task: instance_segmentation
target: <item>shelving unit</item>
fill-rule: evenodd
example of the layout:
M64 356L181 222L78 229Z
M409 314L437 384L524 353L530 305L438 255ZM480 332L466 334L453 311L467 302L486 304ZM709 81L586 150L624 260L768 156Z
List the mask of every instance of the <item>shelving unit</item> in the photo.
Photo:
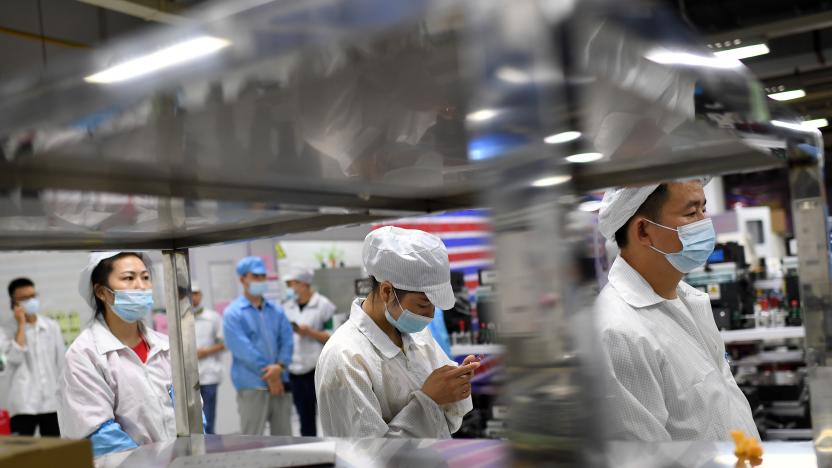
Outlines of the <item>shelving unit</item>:
M483 354L486 355L502 355L505 351L505 347L497 344L479 344L475 345L455 345L451 346L451 351L454 356L460 356L472 354L477 355Z
M801 326L799 327L782 327L760 328L732 330L721 331L721 336L726 344L730 343L787 339L792 338L805 338L805 328Z

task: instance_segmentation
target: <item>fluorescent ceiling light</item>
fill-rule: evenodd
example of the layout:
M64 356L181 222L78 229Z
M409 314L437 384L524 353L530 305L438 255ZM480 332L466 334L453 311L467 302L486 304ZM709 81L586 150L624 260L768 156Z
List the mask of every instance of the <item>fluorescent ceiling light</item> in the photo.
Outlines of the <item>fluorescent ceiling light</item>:
M560 133L551 135L544 138L544 142L548 144L558 144L567 142L575 140L581 137L581 132L575 131L568 131Z
M743 66L739 60L732 58L701 55L684 52L675 52L663 49L658 49L648 52L644 57L656 63L671 65L682 65L723 69L738 68Z
M495 110L491 109L483 109L467 114L466 119L473 122L479 122L483 121L488 120L496 116L499 113Z
M566 157L566 160L572 163L588 163L593 162L599 160L603 158L603 153L591 152L589 153L583 153L571 155Z
M802 98L806 96L805 90L801 89L796 89L798 90L793 90L781 92L776 93L768 94L768 97L778 101L785 101Z
M594 212L599 210L603 202L596 200L590 200L579 204L578 206L578 210L586 212Z
M502 81L513 84L527 84L531 82L531 77L528 73L517 68L506 66L499 67L496 72L496 76Z
M795 123L775 120L771 120L770 123L775 126L792 130L801 132L816 133L821 132L815 127L808 126L803 124L803 122L799 122Z
M768 54L770 51L766 44L754 44L746 46L723 50L714 51L714 55L720 58L730 58L739 60L762 55Z
M213 53L230 45L230 41L210 36L202 36L170 46L152 53L124 62L84 78L87 82L104 84L122 82L152 73L162 69L181 64Z
M814 119L801 122L801 125L813 128L821 128L829 126L828 120L824 118Z
M551 176L545 177L535 180L532 184L532 186L541 188L545 187L549 187L565 183L571 180L571 176L565 175L558 175L556 176Z

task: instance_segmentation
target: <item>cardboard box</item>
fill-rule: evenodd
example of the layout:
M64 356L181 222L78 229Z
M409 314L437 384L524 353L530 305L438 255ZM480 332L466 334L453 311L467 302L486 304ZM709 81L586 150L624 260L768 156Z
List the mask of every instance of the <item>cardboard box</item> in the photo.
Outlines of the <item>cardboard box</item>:
M58 466L65 468L93 468L92 446L89 440L74 440L55 438L40 438L17 436L1 436L0 441L0 468L52 468Z

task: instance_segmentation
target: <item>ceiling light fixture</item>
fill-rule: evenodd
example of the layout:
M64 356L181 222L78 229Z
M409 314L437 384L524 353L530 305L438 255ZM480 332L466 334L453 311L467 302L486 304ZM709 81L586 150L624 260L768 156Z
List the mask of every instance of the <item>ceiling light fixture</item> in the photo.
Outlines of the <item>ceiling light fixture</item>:
M578 210L586 212L594 212L600 210L602 202L598 200L591 200L580 203L578 206Z
M813 128L820 128L827 127L829 124L828 120L824 118L814 119L808 120L801 122L801 125Z
M768 93L768 97L778 101L785 101L802 98L806 96L805 90L801 89L797 89L795 90L786 91L769 94Z
M733 48L720 50L714 52L714 55L720 58L727 58L740 60L763 55L770 53L770 51L766 44L760 43L761 44L756 44Z
M568 156L566 158L567 161L573 163L588 163L593 162L599 160L603 158L603 154L596 152L591 152L587 153L581 153Z
M736 59L732 58L701 55L684 52L675 52L663 49L656 49L646 53L645 58L655 63L671 65L681 65L724 69L739 68L743 66L742 62Z
M571 176L565 175L559 175L555 176L549 176L538 179L532 182L532 186L540 188L549 187L562 184L567 182L571 180Z
M804 122L788 122L776 120L771 120L770 123L774 126L800 132L815 133L820 133L820 131L815 127L804 125Z
M230 45L227 40L209 36L202 36L170 46L149 54L116 65L84 78L84 80L91 83L106 84L122 82L152 73L162 69L181 64L216 52Z
M499 113L495 110L491 109L483 109L467 114L466 119L472 122L480 122L488 120L496 116Z
M522 85L530 83L532 81L529 73L514 67L506 66L501 66L496 71L496 76L502 81L512 84Z
M544 138L544 142L547 144L557 144L564 143L575 140L581 137L581 132L575 131L568 131L551 135Z

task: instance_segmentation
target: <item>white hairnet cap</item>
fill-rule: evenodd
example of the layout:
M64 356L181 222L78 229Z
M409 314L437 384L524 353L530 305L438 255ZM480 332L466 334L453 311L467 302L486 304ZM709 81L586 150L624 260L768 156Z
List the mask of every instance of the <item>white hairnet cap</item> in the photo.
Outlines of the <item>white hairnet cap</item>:
M287 270L286 274L281 277L284 282L292 281L294 280L311 285L314 275L313 271L309 268L301 266L295 265L291 265Z
M437 236L418 230L412 230L389 226L372 231L365 239L362 254L364 265L368 274L380 282L389 281L396 288L401 290L425 293L432 304L444 310L451 310L456 302L450 281L450 268L447 250L442 242Z
M599 230L604 237L609 240L614 241L615 232L627 223L627 222L637 211L650 195L655 191L659 184L652 184L640 187L620 187L611 189L606 191L602 200L599 212L599 219L598 224Z
M118 251L110 251L106 252L90 252L87 265L81 270L78 283L79 293L85 301L93 310L96 308L91 279L92 274L94 270L100 262L106 259L111 258L124 252ZM136 252L142 259L149 272L152 267L151 259L146 253Z
M191 291L195 293L201 293L201 288L198 282L196 281L191 281Z
M625 225L629 219L633 216L660 184L650 184L645 186L635 187L618 187L607 190L604 195L599 212L598 229L606 239L614 241L616 231ZM689 180L700 180L705 185L710 181L710 177L703 177Z

